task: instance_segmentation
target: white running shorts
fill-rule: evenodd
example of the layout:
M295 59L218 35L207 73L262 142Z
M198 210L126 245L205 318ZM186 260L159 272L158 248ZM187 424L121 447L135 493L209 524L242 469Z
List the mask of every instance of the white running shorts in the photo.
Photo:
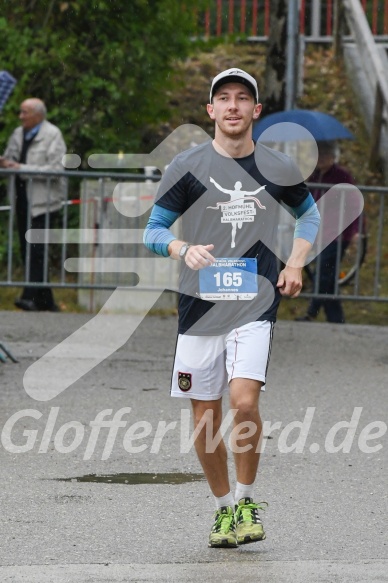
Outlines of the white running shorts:
M227 334L216 336L192 336L184 334L178 335L171 385L171 396L204 400L217 400L227 391L229 382L234 378L246 378L260 381L264 383L262 390L265 389L266 376L270 357L273 333L274 323L267 321L255 321L234 329Z

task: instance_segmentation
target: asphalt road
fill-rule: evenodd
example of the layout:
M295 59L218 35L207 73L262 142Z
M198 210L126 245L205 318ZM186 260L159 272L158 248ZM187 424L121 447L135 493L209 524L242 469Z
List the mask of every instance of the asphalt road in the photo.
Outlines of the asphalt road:
M269 507L263 518L267 534L266 541L230 550L208 549L207 538L212 519L213 501L190 442L191 429L189 401L169 398L169 381L176 334L176 318L147 317L126 342L124 333L137 325L130 317L107 315L96 329L92 315L1 312L0 339L20 362L0 363L1 446L0 583L35 583L157 581L197 582L263 581L267 583L332 582L388 582L387 493L388 328L380 327L277 322L266 394L261 399L266 438L257 485L257 499L268 501ZM115 351L115 338L121 335L120 347ZM108 426L116 414L115 429ZM52 398L59 385L62 392ZM41 358L51 351L52 358Z

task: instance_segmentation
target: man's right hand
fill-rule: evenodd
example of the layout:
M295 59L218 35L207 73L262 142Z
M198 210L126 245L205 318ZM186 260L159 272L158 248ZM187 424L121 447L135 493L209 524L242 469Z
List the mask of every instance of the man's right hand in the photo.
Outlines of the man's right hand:
M19 166L20 165L16 162L12 160L7 159L3 157L0 157L0 167L3 168L18 168Z
M214 244L206 245L193 245L191 244L185 255L184 259L187 266L194 270L198 270L208 266L215 262L215 258L210 253L214 248ZM168 247L170 256L173 259L180 260L179 252L185 243L186 242L176 239L171 241Z
M185 256L185 261L187 266L194 270L198 270L207 267L215 262L215 257L210 253L214 248L214 244L208 245L191 245L188 250Z

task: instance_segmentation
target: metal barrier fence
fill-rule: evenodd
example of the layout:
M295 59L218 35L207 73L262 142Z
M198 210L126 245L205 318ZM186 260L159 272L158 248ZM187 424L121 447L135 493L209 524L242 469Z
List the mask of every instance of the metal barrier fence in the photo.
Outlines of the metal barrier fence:
M45 213L44 228L36 229L29 208L26 259L23 267L16 227L16 213L15 170L0 170L0 184L3 188L3 198L0 209L0 287L20 287L30 286L77 289L79 304L92 311L104 304L113 289L120 288L133 288L131 294L127 294L128 303L118 307L124 309L141 307L143 296L150 291L177 290L177 278L178 262L153 256L143 245L143 231L156 193L158 177L137 174L70 171L59 173L27 172L27 187L38 180L49 185L54 181L65 178L67 182L67 195L58 214ZM306 274L306 287L301 297L361 301L388 302L388 297L388 234L383 225L388 218L386 203L388 188L358 185L365 198L367 230L352 248L347 249L342 260L339 246L335 289L333 294L319 295L317 285L317 277L312 277L311 265ZM32 245L44 245L43 275L40 281L31 282L29 261ZM172 291L167 297L165 306L174 307L177 300ZM279 241L283 231L289 230L289 225L279 225ZM319 257L315 262L315 273L319 274L321 267ZM178 220L173 228L178 237L180 226ZM363 232L363 224L360 218L359 231Z
M219 37L224 35L243 34L255 39L265 39L269 36L271 5L271 0L213 0L207 10L198 14L198 35L209 37L214 36ZM299 0L300 33L305 36L305 41L324 41L332 38L335 7L336 0ZM360 0L362 8L365 12L373 34L383 40L388 34L388 0Z

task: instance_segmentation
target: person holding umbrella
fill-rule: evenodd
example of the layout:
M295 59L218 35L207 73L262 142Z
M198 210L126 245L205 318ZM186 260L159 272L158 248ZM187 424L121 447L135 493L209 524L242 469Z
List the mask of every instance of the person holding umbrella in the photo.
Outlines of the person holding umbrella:
M328 245L320 254L320 266L317 273L318 281L318 294L334 295L338 268L337 263L338 257L342 258L350 244L356 241L358 237L359 223L358 219L346 228L343 233ZM354 184L354 179L350 172L338 164L339 150L337 141L318 141L318 158L316 168L308 180L309 183L336 184L346 183ZM306 315L296 318L296 321L312 321L316 319L321 308L323 308L328 322L335 323L345 323L345 316L340 299L333 299L311 298ZM330 229L330 225L338 221L337 216L331 216L330 207L321 216L323 230ZM316 203L323 196L325 189L312 187L311 192Z
M337 140L348 139L354 139L353 134L338 120L333 116L324 112L302 109L294 109L271 114L258 121L253 127L253 138L261 142L296 142L306 140L306 129L318 145L318 160L313 174L307 179L307 183L339 184L343 183L354 184L354 180L349 171L338 165L339 148ZM341 260L351 242L355 242L358 236L359 226L359 221L357 220L346 228L344 232L325 248L320 255L320 267L317 274L318 282L318 294L334 295L338 270L338 256ZM327 320L333 323L345 323L345 318L340 300L315 298L310 302L307 312L304 316L295 319L299 321L314 321L322 307L325 312ZM338 216L333 208L326 210L325 215L322 219L321 226L326 234L330 232L333 225L338 224ZM323 196L325 190L316 188L311 192L316 202Z

